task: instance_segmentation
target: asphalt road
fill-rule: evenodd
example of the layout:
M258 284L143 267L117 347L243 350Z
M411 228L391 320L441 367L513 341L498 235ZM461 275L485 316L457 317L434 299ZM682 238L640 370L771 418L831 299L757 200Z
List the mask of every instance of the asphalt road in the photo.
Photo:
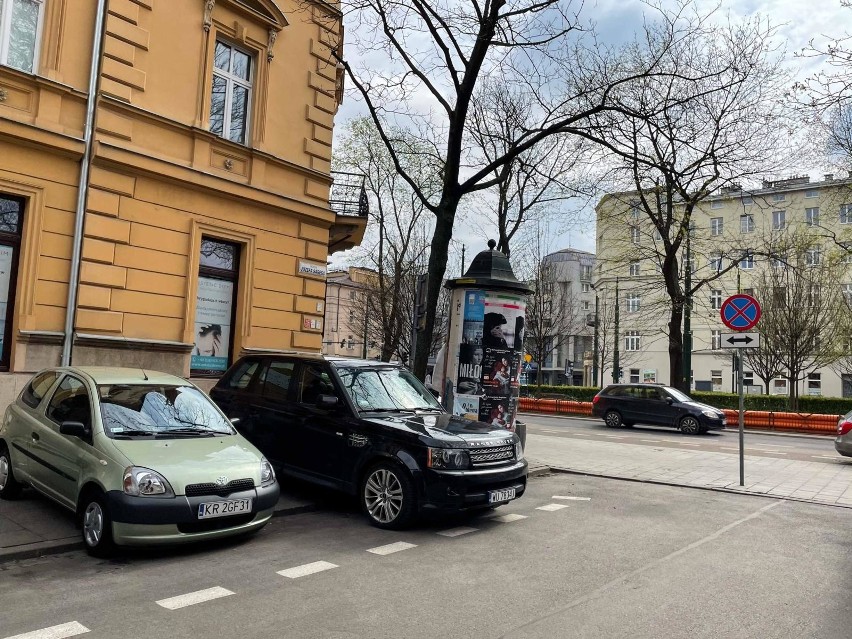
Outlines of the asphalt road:
M346 501L326 501L324 511L277 519L253 539L192 549L139 551L113 561L96 561L79 552L0 566L0 638L57 639L88 631L85 637L240 638L549 638L796 638L847 639L852 622L852 541L848 510L804 503L570 475L533 478L526 496L488 515L521 515L500 521L477 517L447 520L401 533L371 528Z
M617 441L627 445L636 445L710 451L738 455L739 447L739 436L737 428L728 428L722 431L711 431L704 435L694 436L685 435L672 428L638 425L628 428L608 429L600 419L548 416L535 414L522 414L521 419L528 424L528 433L609 441ZM762 456L832 464L847 462L835 451L833 438L829 436L800 436L746 431L744 435L746 455Z

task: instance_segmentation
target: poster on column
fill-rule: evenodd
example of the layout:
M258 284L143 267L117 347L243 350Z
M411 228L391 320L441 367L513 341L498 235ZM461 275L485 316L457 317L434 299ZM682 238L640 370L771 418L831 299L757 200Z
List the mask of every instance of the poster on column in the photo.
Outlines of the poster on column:
M483 353L482 368L482 382L485 398L480 402L479 419L484 422L514 430L514 426L519 388L519 377L523 354L525 303L522 297L496 292L489 292L484 299L482 338Z
M234 282L204 277L200 277L198 283L197 303L195 321L195 345L192 352L191 363L191 374L220 374L227 369L230 344Z
M5 339L6 327L7 307L10 289L11 276L14 254L14 248L9 246L4 246L0 245L0 353L2 353Z

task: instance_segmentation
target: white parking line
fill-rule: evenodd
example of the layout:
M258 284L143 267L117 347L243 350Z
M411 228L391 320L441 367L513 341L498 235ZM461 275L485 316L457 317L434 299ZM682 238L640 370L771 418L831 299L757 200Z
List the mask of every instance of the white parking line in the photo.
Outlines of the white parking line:
M378 555L386 555L405 550L416 547L417 545L406 542L396 542L394 543L369 549L366 551Z
M224 588L220 587L214 587L156 601L157 604L169 610L174 610L235 594L235 593Z
M557 504L553 503L542 506L538 507L535 509L549 512L557 511L569 507L567 504Z
M528 518L522 515L516 514L506 514L504 515L496 515L489 518L492 521L503 523L509 523Z
M641 439L638 441L642 442L651 443L659 443L663 441L664 440L645 439Z
M625 437L626 436L612 435L603 435L603 437L617 439L624 439Z
M591 436L591 435L587 433L573 432L569 433L575 436L581 436L586 437Z
M88 628L75 621L68 623L54 626L13 636L8 637L5 639L63 639L90 632Z
M589 501L592 499L588 497L569 496L553 495L552 499L564 500L581 501Z
M310 575L338 567L338 566L332 563L324 561L318 561L283 570L277 572L279 575L293 579Z
M477 528L467 527L459 527L439 532L436 534L448 537L455 537L474 532L478 530Z
M761 449L754 448L746 450L755 453L768 453L780 455L787 455L787 453L782 451L766 449Z

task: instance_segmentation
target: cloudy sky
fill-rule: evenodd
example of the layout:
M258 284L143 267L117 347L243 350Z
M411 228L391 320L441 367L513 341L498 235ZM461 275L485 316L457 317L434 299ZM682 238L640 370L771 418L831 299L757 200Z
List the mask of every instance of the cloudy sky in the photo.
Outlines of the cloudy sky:
M779 44L786 52L788 62L802 80L820 69L822 62L816 59L804 59L793 56L813 41L818 45L846 36L851 29L845 25L852 24L852 9L843 8L838 0L723 0L719 2L696 0L698 10L709 10L718 4L721 14L729 13L734 21L757 14L769 18L770 22L778 27ZM637 28L641 28L645 5L637 0L589 0L585 4L582 14L594 22L602 40L614 43L629 40ZM550 249L556 250L570 246L584 250L595 251L593 213L594 203L577 202L572 206L584 212L579 216L587 221L567 230L555 225L549 230L552 237ZM494 229L475 223L457 224L455 248L466 245L468 264L475 253L483 249L488 238L495 236ZM364 106L351 91L347 96L336 118L336 129L339 134L348 119L365 114ZM812 179L817 179L820 169L804 166L800 172L811 172ZM344 265L348 256L338 254L332 261L334 265ZM357 51L350 47L345 54L351 63L356 60ZM671 4L668 0L660 0L664 6Z

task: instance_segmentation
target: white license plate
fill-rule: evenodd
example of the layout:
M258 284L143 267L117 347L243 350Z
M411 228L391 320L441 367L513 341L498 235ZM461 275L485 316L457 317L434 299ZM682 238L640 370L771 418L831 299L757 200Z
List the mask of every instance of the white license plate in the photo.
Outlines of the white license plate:
M490 504L504 502L514 499L516 496L516 488L508 488L508 489L488 491L489 502Z
M203 519L237 515L251 512L252 506L252 499L241 499L237 500L229 500L200 503L198 510L198 519Z

